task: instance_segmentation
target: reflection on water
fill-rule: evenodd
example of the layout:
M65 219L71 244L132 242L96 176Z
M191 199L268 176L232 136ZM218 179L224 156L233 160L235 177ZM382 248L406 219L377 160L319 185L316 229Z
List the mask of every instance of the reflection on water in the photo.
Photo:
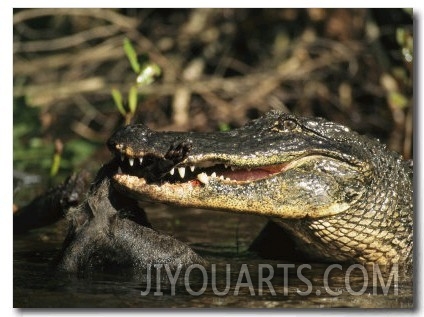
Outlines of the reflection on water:
M343 267L320 264L291 263L259 259L246 251L249 244L259 232L266 220L258 217L223 214L218 212L194 210L183 210L167 207L156 206L147 210L151 221L158 230L162 230L189 244L210 262L205 268L195 266L189 271L179 271L179 278L174 283L169 279L164 267L160 268L160 278L152 271L151 280L112 275L98 274L83 278L56 272L49 265L57 254L66 231L66 226L64 222L14 238L14 307L234 307L271 308L278 307L321 308L331 307L396 308L411 308L413 303L412 281L406 280L399 272L399 280L396 284L395 275L382 274L380 280L358 267Z

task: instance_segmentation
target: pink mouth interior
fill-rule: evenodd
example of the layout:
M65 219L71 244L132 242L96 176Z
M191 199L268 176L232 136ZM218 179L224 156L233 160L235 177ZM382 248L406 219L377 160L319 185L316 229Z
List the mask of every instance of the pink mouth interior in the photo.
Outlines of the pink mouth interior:
M285 164L278 164L280 165L263 166L265 167L254 168L250 170L246 169L235 170L233 171L228 169L217 174L218 178L221 174L226 178L230 178L231 180L238 181L253 181L270 177L271 175L279 173L283 171Z

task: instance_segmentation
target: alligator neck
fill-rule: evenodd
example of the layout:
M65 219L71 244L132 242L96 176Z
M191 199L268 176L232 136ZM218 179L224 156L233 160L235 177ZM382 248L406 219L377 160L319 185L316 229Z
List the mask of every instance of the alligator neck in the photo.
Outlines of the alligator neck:
M350 208L341 214L318 219L309 219L291 220L275 219L279 224L293 235L301 250L314 259L328 261L346 261L378 264L384 266L389 266L393 264L404 264L411 265L413 242L413 216L410 210L413 210L412 197L413 190L411 181L412 175L412 170L397 154L389 152L384 149L375 150L376 158L373 173L364 196L359 200L352 204Z

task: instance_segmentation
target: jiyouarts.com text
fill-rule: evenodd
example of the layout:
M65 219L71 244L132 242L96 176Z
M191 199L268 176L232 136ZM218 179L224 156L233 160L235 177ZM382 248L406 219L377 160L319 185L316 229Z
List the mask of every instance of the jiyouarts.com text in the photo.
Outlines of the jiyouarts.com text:
M228 264L224 265L211 264L207 266L196 264L185 267L170 268L167 264L155 264L146 268L146 282L143 286L141 292L142 297L148 295L161 296L165 293L175 295L179 292L184 291L193 296L200 296L208 290L217 296L248 294L252 296L267 294L274 296L287 296L293 293L300 296L307 296L313 294L318 296L326 294L330 296L339 296L345 293L358 296L366 294L398 295L399 270L396 264L389 268L380 268L377 264L370 267L357 264L353 264L347 267L343 267L339 264L331 264L316 271L311 264L280 264L234 265Z

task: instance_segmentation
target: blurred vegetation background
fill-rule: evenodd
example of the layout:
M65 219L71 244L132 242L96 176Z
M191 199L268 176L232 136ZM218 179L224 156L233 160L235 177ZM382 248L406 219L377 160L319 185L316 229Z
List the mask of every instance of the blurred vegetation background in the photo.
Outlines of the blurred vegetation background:
M53 162L61 167L53 182L58 182L75 170L85 168L94 171L110 157L104 143L114 130L125 122L115 105L110 91L114 89L126 95L136 78L123 49L124 38L129 38L140 59L150 61L160 67L162 75L152 84L138 89L137 107L133 119L158 130L185 130L204 131L223 130L239 126L271 109L276 109L309 116L321 116L347 125L361 133L375 136L406 158L412 158L413 113L413 14L411 9L134 9L16 9L14 13L14 127L13 136L14 158L14 179L23 183L27 176L56 174Z

